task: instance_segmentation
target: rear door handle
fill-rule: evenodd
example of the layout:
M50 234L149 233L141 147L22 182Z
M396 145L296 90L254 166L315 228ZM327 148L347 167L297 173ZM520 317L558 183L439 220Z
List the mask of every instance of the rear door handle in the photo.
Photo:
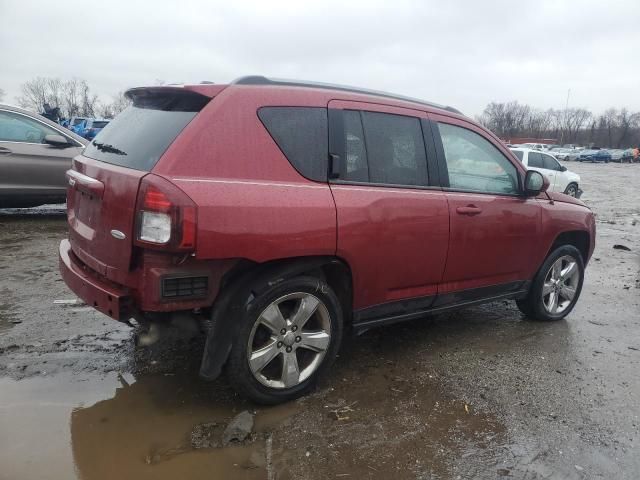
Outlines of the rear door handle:
M458 214L467 215L471 215L471 216L479 214L482 212L482 209L474 205L469 205L465 206L457 207L456 210Z
M13 152L9 149L4 147L0 147L0 155L9 155Z

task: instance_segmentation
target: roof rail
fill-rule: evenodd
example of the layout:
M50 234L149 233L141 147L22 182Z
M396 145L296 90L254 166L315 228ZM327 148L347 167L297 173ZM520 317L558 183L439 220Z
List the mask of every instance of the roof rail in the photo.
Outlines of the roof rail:
M238 78L231 82L231 85L251 85L274 86L282 86L305 87L349 92L382 97L409 102L416 103L462 115L461 111L449 106L445 106L410 97L379 91L348 86L317 82L301 81L285 79L275 79L253 74L252 76L245 76Z

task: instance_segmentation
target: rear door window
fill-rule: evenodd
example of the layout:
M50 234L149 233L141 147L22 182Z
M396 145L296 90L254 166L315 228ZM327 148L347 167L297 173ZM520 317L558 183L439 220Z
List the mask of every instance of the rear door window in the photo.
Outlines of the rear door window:
M305 177L317 181L327 181L328 155L328 136L327 109L319 107L261 107L258 112L258 116L269 133L285 156L297 171Z
M143 171L151 171L162 155L180 133L208 102L210 98L193 92L185 91L157 91L141 90L130 94L133 103L106 125L98 137L87 146L83 154L87 157L112 164Z
M408 185L427 185L427 175L426 152L419 118L375 112L362 112L363 123L368 160L370 181L374 183Z
M420 121L418 118L400 115L375 112L344 110L345 146L345 158L340 175L341 180L393 185L423 186L428 184L426 154Z
M367 163L367 154L365 144L364 132L359 111L350 111L346 110L344 114L345 142L345 160L340 178L346 180L360 182L369 182L369 171Z

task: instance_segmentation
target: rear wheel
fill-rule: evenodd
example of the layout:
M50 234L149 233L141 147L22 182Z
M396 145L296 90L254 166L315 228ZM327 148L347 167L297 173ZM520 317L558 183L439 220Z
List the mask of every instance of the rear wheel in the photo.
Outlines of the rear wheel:
M528 295L525 299L516 301L519 308L527 317L537 320L548 321L561 320L569 314L574 307L581 292L584 276L584 263L580 252L574 247L570 245L564 245L556 249L549 255L536 275Z
M317 278L304 276L286 280L251 299L245 309L239 334L234 341L227 366L229 381L236 390L257 403L272 404L284 402L301 396L313 387L319 376L327 370L335 359L341 341L342 331L342 312L338 299L328 284Z

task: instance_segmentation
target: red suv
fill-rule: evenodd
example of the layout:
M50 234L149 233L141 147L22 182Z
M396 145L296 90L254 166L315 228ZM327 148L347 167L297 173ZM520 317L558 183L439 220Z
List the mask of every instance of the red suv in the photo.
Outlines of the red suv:
M594 214L580 201L565 195L546 192L548 182L539 172L527 171L496 136L452 108L385 93L338 86L245 77L226 85L135 88L126 93L133 104L112 121L73 163L67 174L69 239L60 244L60 268L67 285L84 301L115 320L154 322L179 321L188 313L208 327L200 375L212 380L225 368L234 387L255 401L272 404L301 396L334 361L345 328L358 333L376 326L499 299L515 299L525 315L542 320L561 320L572 310L581 292L585 265L594 250L595 232Z

